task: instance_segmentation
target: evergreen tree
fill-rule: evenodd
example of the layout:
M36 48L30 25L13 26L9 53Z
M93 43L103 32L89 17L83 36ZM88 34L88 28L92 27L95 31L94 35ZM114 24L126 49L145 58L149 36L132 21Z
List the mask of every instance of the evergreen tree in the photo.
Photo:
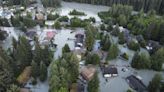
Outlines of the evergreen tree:
M154 55L153 54L151 59L152 61L152 67L153 69L158 71L162 70L162 65L164 61L163 62L164 58L164 48L159 49L158 51L156 51Z
M39 71L40 69L38 65L35 61L33 61L31 62L32 70L32 74L31 72L32 77L36 79L36 78L40 76L40 72Z
M160 88L160 85L162 78L160 74L156 74L152 80L152 82L151 80L148 86L148 91L151 92L159 92Z
M124 35L124 33L122 31L119 35L119 44L124 44L126 41Z
M114 59L118 56L119 50L118 46L116 44L112 44L108 52L107 60L110 60Z
M16 85L15 84L11 84L7 90L7 92L20 92L20 88Z
M61 25L59 21L56 21L54 25L55 28L57 29L61 29Z
M42 2L45 8L46 7L57 7L61 6L60 3L61 5L61 0L42 0Z
M13 71L12 63L13 63L11 58L0 48L0 91L5 92L6 90L9 86L14 80L15 79Z
M41 61L40 64L40 69L39 67L40 71L40 75L39 78L43 83L47 78L47 68L43 61Z
M64 44L66 45L62 48L62 53L64 54L65 53L69 53L71 51L68 44Z
M93 28L92 27L94 26L88 25L85 32L86 32L86 37L85 42L87 50L91 51L93 48L93 47L95 40L93 32L94 32Z
M139 54L138 52L134 54L136 55L133 56L132 63L131 64L133 68L140 69L149 69L151 66L150 56L149 56L144 53Z
M99 92L99 83L98 74L96 72L92 80L90 82L89 80L88 87L87 88L88 92Z
M106 51L107 49L108 51L111 45L110 37L107 33L102 39L100 43L100 44L102 48L102 50Z
M115 36L118 36L120 32L119 25L117 24L114 28L111 34Z

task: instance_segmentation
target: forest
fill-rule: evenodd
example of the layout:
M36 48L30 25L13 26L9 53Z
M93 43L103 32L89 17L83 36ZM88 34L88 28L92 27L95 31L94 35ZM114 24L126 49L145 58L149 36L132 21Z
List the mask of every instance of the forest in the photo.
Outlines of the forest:
M85 3L99 5L103 5L112 6L114 4L120 4L133 6L134 10L138 11L142 9L146 12L150 11L148 10L152 10L152 9L157 11L157 13L162 15L163 13L164 15L164 0L63 0L65 1L72 2L72 1L76 2Z

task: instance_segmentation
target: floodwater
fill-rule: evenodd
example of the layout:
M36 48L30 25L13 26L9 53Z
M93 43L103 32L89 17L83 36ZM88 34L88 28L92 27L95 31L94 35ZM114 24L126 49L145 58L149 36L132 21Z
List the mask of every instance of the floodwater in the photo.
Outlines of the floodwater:
M71 2L62 2L62 7L58 10L61 15L66 15L70 18L74 16L70 16L69 13L71 11L74 9L78 10L79 11L83 12L87 15L85 16L78 16L79 18L84 19L91 17L93 17L97 20L96 21L100 22L102 20L98 17L97 13L101 11L108 11L109 9L109 7L105 6L97 5L83 4L81 4L73 2L69 3Z

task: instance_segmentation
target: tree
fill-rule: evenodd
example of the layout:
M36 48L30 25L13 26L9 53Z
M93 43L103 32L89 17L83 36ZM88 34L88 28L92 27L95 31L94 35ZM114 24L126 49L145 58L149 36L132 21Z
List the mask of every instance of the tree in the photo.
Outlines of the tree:
M57 20L55 19L59 18L59 14L55 13L57 14L54 15L50 13L50 14L47 15L47 20Z
M32 48L30 44L27 39L23 36L20 36L19 39L18 43L19 43L14 53L14 58L16 59L16 63L19 68L19 70L21 70L25 68L25 67L30 65L31 62L33 57L32 58L32 53L31 48Z
M151 59L152 61L152 69L156 70L157 71L163 70L162 69L162 65L164 61L163 62L164 58L164 48L162 48L158 50L154 53L156 54L153 54Z
M151 92L159 92L160 88L160 83L162 79L161 75L159 74L157 74L153 77L152 82L151 80L148 86L148 91Z
M37 23L36 22L36 21L30 18L26 17L24 17L22 22L23 22L26 27L29 28L35 27Z
M150 69L151 67L151 65L150 56L145 54L146 53L143 53L139 54L138 52L134 54L136 55L133 56L132 63L131 64L133 68L140 69Z
M11 22L14 27L19 27L21 25L20 20L18 16L14 17L12 15L11 19Z
M140 44L139 46L138 42L136 42L132 40L132 42L131 40L128 44L128 48L135 51L140 50Z
M61 87L58 92L67 92L69 91L65 88Z
M15 79L13 71L14 70L12 65L13 63L12 59L10 59L12 58L8 56L6 52L1 49L3 48L0 48L0 91L5 92L7 88L8 88L11 83L13 83L13 82Z
M106 30L105 26L106 25L102 24L101 23L100 28L102 31Z
M9 88L8 87L7 92L20 92L20 88L16 85L15 84L11 84Z
M40 73L39 79L43 82L47 79L47 68L43 61L41 61L40 64L40 69L39 67L40 71L39 73Z
M88 92L99 92L99 83L98 74L96 72L92 80L90 82L89 80L88 87L87 88Z
M119 44L124 44L126 41L124 35L124 33L122 31L119 35Z
M122 13L127 12L132 9L134 8L135 11L140 11L142 8L144 12L148 12L150 10L154 9L157 13L162 14L164 13L163 6L164 4L163 3L164 1L162 0L147 0L149 1L145 0L135 0L131 1L127 0L122 1L120 0L100 0L102 1L94 0L63 0L65 1L69 1L69 2L73 1L81 3L85 3L97 5L103 5L112 6L112 7L111 11L115 13L122 14ZM129 15L126 13L125 13L125 15ZM117 6L115 5L116 3L117 5Z
M0 30L0 40L2 41L6 39L7 35L8 34L4 31Z
M69 75L70 73L70 79L71 83L76 83L79 75L79 62L77 58L73 53L69 61L67 59L68 65L68 69L67 67L68 70Z
M107 60L110 60L114 59L118 56L119 50L118 46L116 44L112 44L108 52Z
M126 27L127 23L127 21L126 16L121 14L121 16L120 14L118 18L119 24L120 25Z
M68 44L64 44L66 45L62 48L62 53L64 54L65 53L69 53L71 51Z
M61 25L59 21L56 21L54 25L55 28L57 29L61 29Z
M119 25L117 24L114 28L111 34L115 36L119 36L118 35L120 32Z
M57 7L61 6L61 0L41 0L43 4L44 7Z
M95 40L93 32L96 30L92 27L94 26L88 25L85 32L86 33L86 37L85 42L87 50L91 51L93 47Z
M32 73L31 74L34 79L37 79L35 78L39 77L40 74L39 69L40 69L38 65L35 61L32 61L31 63L32 69Z
M66 61L64 60L61 61L61 59L59 59L53 62L52 63L50 66L50 71L49 86L49 91L52 92L59 92L57 91L61 90L62 86L63 88L67 88L68 84L68 80L70 80L68 78L69 74L65 66L63 65L66 65L61 63L66 63Z
M107 26L107 31L110 32L113 30L113 25L111 21L110 21Z
M44 56L43 55L43 51L38 42L36 42L34 54L34 61L39 65L42 60Z
M88 18L94 23L96 22L96 19L93 17Z
M109 50L109 49L111 45L110 37L107 33L105 36L104 35L100 43L100 44L102 48L101 49L105 51Z
M86 59L85 64L91 64L96 65L100 63L100 57L96 54L87 53L89 54L86 56Z

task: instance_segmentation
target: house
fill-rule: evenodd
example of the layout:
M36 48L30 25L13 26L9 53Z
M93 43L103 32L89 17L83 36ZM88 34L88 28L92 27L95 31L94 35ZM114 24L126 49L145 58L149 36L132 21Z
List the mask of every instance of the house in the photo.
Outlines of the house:
M75 43L75 47L83 47L84 37L84 35L82 34L76 34L75 37L76 38Z
M151 40L150 39L147 43L146 48L149 52L151 54L158 50L158 49L162 47L159 43L159 42Z
M89 81L93 79L91 78L93 78L96 71L96 69L93 65L89 65L81 69L81 73L80 73L84 80Z
M36 37L36 32L34 31L28 31L27 33L26 31L26 36L30 38L30 39L34 38L35 35Z
M144 37L141 35L137 35L136 38L139 43L143 41L144 41Z
M137 91L138 92L146 92L146 87L141 80L137 77L133 75L131 75L127 77L126 80L131 88Z
M101 70L103 70L103 75L105 78L114 77L118 76L118 72L116 67L110 65L110 66L105 67Z
M44 14L42 13L37 13L36 15L36 19L39 21L41 21L45 20Z
M119 32L123 32L124 37L126 42L128 42L132 40L132 36L129 31L129 30L124 28L122 31Z

